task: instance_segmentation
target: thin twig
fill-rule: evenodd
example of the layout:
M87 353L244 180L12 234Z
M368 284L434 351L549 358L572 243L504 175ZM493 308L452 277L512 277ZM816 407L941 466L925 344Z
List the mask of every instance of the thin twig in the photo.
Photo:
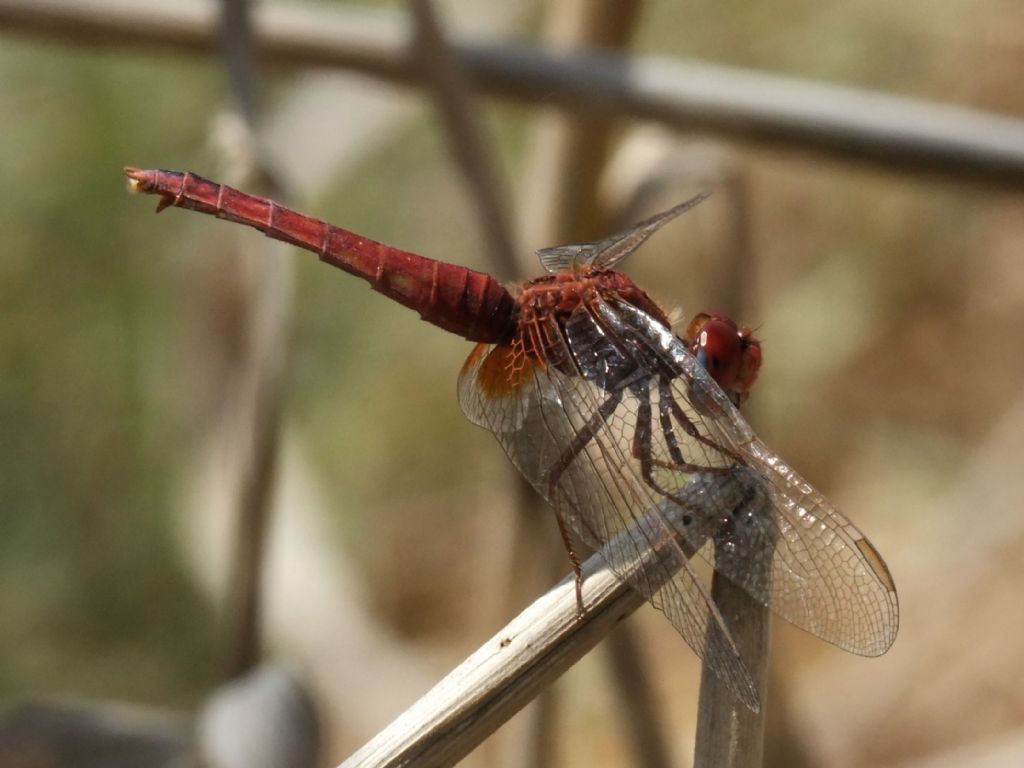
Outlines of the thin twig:
M767 608L753 600L743 589L715 571L712 581L712 596L754 681L761 709L756 713L744 706L720 679L705 666L702 670L694 764L694 768L759 768L762 764L764 720L769 631L769 613ZM751 568L757 568L760 560L752 557Z
M239 464L231 567L229 579L226 676L233 678L244 674L259 662L261 651L262 580L280 433L280 421L290 295L290 261L270 257L251 264L254 280L249 286L246 353L239 361L234 384L243 393L232 401L239 403L237 423L242 460ZM266 194L281 195L256 142L258 81L252 48L249 0L222 0L222 46L230 93L238 111L241 136L230 142L235 167L229 176L249 179ZM280 246L260 245L280 252Z
M516 245L506 212L508 206L506 196L483 127L472 86L463 70L461 62L452 52L440 27L430 0L411 0L411 6L416 25L416 48L425 76L445 125L449 148L470 192L470 197L477 211L491 258L506 279L517 275Z
M257 76L253 53L251 11L251 3L247 0L222 0L221 35L224 63L228 74L231 95L235 101L237 109L246 125L252 129L256 128L257 104Z
M597 194L598 181L606 164L617 116L613 113L598 115L578 114L549 109L539 112L533 126L534 139L526 180L524 217L531 244L537 247L595 239L607 233L605 211L601 210ZM550 18L544 35L546 45L568 56L582 50L613 52L626 48L641 7L639 0L563 0L549 7Z
M554 54L524 47L453 42L453 48L468 73L483 92L592 114L631 116L747 142L854 161L895 170L1018 187L1024 185L1024 127L1022 121L985 112L869 91L695 62L648 57L626 59L613 55ZM123 46L209 54L217 50L216 22L208 3L183 0L0 0L0 30L95 47ZM406 19L339 7L263 4L254 12L254 33L263 60L280 65L341 67L406 84L420 83L423 74L408 47Z

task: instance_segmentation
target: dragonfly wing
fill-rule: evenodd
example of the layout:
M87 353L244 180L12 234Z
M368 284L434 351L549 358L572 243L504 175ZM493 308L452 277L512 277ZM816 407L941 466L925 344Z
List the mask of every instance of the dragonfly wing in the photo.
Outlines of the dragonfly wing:
M744 482L757 497L740 516L708 534L715 542L714 567L780 616L819 637L855 654L879 656L893 644L898 630L898 601L893 580L882 558L867 538L820 493L758 439L732 404L675 334L633 306L619 304L612 308L604 304L602 313L618 335L630 340L639 357L652 356L672 372L671 397L699 413L697 419L715 444L743 461Z
M594 243L587 243L550 247L535 251L544 269L549 273L553 274L570 270L577 264L590 263L593 259L591 253L595 245Z
M807 482L759 440L743 445L743 453L752 468L767 479L773 508L777 513L776 524L778 536L770 583L744 585L749 593L759 592L777 613L798 626L848 651L867 656L878 656L885 653L895 641L899 623L899 607L895 586L887 566L876 549L862 532L839 512L825 496ZM732 563L727 574L734 580L741 578L742 570Z
M637 250L647 239L668 222L697 205L708 197L710 193L701 193L675 206L654 215L625 231L614 234L598 241L580 244L559 246L538 250L537 254L546 271L554 273L588 265L610 268Z
M470 419L492 430L515 465L554 507L566 525L581 542L600 552L615 575L659 608L698 655L752 709L759 707L754 684L709 593L688 559L705 543L698 533L687 528L705 513L705 507L735 486L725 476L694 471L677 496L679 503L666 506L643 481L631 449L632 435L641 403L624 382L617 384L603 377L615 367L597 362L608 350L597 349L595 318L581 308L565 325L565 342L543 362L527 362L517 370L514 355L508 347L477 347L465 365L459 383L460 403ZM588 439L574 453L572 447L584 433ZM568 364L575 366L576 373L563 372Z

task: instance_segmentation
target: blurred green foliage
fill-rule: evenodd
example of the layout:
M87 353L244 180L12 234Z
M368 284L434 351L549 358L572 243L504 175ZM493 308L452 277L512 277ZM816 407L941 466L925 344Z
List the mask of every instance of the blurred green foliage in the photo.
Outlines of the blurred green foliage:
M96 54L6 39L0 50L0 90L5 107L0 115L0 228L5 234L0 265L0 612L0 695L44 690L103 694L156 702L190 701L210 679L212 634L209 609L184 577L167 533L169 471L186 444L175 414L154 406L144 380L153 351L174 335L174 309L166 306L168 250L147 233L147 220L131 207L118 169L128 161L174 162L202 144L206 126L196 116L216 105L217 83L211 69L188 62Z

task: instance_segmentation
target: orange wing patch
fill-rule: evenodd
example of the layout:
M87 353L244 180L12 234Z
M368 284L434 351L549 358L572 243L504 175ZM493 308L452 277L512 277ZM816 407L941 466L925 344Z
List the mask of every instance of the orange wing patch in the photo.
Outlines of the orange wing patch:
M525 354L521 342L515 342L511 345L499 345L492 348L486 344L478 344L470 354L462 369L464 373L477 365L482 355L486 355L478 369L476 380L480 393L491 399L507 398L517 392L533 373L534 367L540 365L536 359Z

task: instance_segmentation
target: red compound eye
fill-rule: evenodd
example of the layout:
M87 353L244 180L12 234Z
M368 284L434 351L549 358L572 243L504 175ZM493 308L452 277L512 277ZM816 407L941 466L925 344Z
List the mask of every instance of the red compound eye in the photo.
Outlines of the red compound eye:
M736 404L745 400L757 377L762 360L760 342L752 336L750 329L740 327L730 318L720 313L706 312L697 315L691 322L684 337L696 358Z
M737 377L737 385L743 399L748 395L756 380L762 363L762 351L760 341L753 337L750 329L741 329L739 336L743 351L739 373Z

